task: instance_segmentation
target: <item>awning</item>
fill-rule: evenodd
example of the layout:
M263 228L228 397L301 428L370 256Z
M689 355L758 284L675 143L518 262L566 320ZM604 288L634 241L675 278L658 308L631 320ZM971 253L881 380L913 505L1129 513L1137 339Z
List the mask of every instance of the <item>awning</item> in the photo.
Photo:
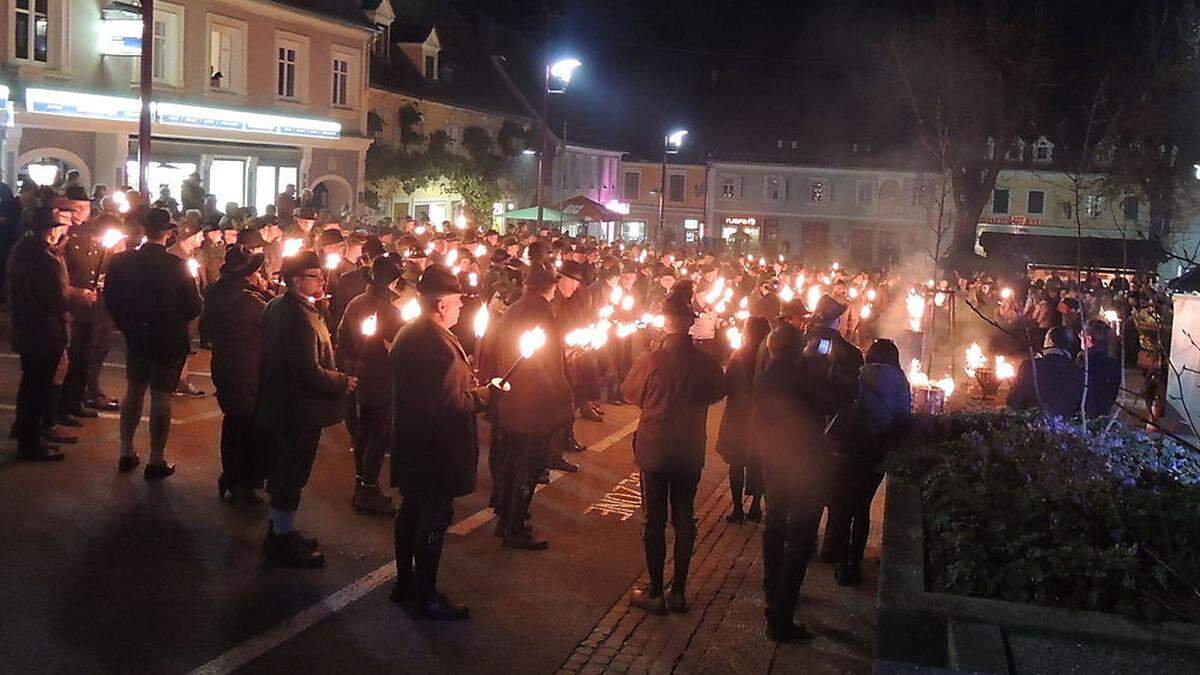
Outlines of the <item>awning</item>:
M542 219L544 222L565 223L579 222L579 218L567 215L551 207L542 207ZM538 218L538 207L535 206L527 208L515 210L502 214L502 218L516 220L531 220L536 221Z
M992 232L982 232L979 240L988 257L1020 261L1026 264L1074 268L1080 262L1085 269L1121 269L1154 271L1166 256L1159 242L1142 239L1122 239L1095 237L1085 237L1081 238L1045 235Z
M560 206L561 211L569 217L574 215L577 220L588 222L617 222L625 220L626 216L612 210L585 196L577 196L564 201Z

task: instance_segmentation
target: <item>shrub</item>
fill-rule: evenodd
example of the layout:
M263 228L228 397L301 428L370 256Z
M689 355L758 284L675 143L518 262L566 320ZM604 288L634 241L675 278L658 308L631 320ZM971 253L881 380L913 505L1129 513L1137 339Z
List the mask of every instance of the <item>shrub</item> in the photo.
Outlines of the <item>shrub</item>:
M1086 429L1037 414L1006 411L953 415L929 420L889 460L888 471L919 486L923 501L928 587L933 591L1123 614L1149 620L1200 621L1200 455L1172 441L1118 425L1101 434L1102 422Z

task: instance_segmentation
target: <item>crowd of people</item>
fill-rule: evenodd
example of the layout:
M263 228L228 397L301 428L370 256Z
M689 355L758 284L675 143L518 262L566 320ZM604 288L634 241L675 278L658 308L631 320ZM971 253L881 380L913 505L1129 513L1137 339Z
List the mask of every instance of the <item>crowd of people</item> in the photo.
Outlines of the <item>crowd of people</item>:
M913 398L899 349L880 318L914 291L893 274L800 264L793 260L659 247L517 227L505 234L459 222L377 221L318 213L289 187L262 218L230 204L219 219L186 183L181 207L165 192L153 203L127 187L112 193L68 183L57 189L26 185L0 208L6 230L24 233L11 247L5 274L14 346L23 370L13 431L22 461L60 461L71 430L103 410L120 411L119 472L143 466L134 439L149 392L149 448L142 476L163 481L176 471L167 458L173 396L205 396L188 377L188 362L197 348L211 349L211 378L222 414L218 495L232 505L270 502L263 553L272 564L315 568L325 562L318 540L298 529L297 517L323 430L344 422L353 442L356 513L395 515L396 584L391 597L425 618L460 620L470 612L438 591L437 570L455 499L476 490L480 416L486 420L496 535L507 549L544 550L550 542L532 527L529 513L536 486L553 470L575 472L576 420L602 422L605 403L641 409L633 446L643 494L645 552L650 584L634 591L633 604L657 615L688 611L686 586L696 531L694 502L705 457L707 408L727 398L715 448L729 466L730 523L761 522L767 631L774 640L796 640L807 633L792 617L825 508L829 518L819 558L835 564L838 583L858 584L882 459L910 420ZM1143 288L1053 279L1013 289L981 276L941 282L927 290L957 295L996 325L999 341L1037 334L1047 347L1016 374L1009 404L1072 416L1086 387L1088 415L1109 411L1116 396L1109 311L1135 317ZM102 391L99 375L115 327L125 337L126 389L119 400ZM665 581L667 519L674 530L673 575ZM398 506L379 481L387 454Z

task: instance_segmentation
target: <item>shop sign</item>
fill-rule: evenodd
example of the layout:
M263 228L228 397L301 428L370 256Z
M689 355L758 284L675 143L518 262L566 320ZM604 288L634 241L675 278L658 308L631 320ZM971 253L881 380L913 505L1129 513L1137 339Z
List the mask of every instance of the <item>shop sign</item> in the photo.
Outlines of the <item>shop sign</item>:
M604 205L605 207L614 212L624 215L628 215L630 212L630 207L629 203L618 201L620 200L609 200Z
M151 104L152 116L157 123L186 127L319 138L340 138L340 123L324 120L299 118L162 102ZM26 90L26 109L31 112L65 116L122 121L137 121L140 116L140 100L136 99L65 91L30 88Z
M1044 224L1041 218L1033 218L1022 215L1012 215L1010 216L984 216L980 218L980 222L986 224L1005 225L1028 226L1036 226Z
M742 226L749 227L753 227L757 226L757 222L756 218L750 217L726 217L724 220L725 225L733 227Z
M101 21L100 28L99 50L101 55L112 56L140 56L142 51L141 43L143 26L140 16L135 14L121 13L112 17L106 17ZM134 18L125 18L129 16Z

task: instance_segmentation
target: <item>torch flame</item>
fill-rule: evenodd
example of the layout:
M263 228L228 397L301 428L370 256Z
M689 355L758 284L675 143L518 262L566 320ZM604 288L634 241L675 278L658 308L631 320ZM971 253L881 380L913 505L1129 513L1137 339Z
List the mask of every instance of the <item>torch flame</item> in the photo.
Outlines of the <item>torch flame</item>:
M735 351L741 349L743 342L743 337L739 329L735 326L731 326L726 331L726 336L732 349Z
M110 228L104 232L101 238L101 246L106 249L111 249L114 247L121 241L128 236L116 228Z
M631 311L634 305L634 299L632 295L627 295L622 298L620 303L622 310L627 311Z
M605 305L599 310L598 314L600 318L604 319L608 319L612 314L614 310L613 305Z
M337 253L330 253L326 255L324 265L326 269L332 271L337 269L342 260L342 256Z
M467 217L461 214L455 218L455 226L460 229L466 229L468 225Z
M484 335L488 326L490 316L486 304L482 304L473 319L473 325L474 333L477 338L482 338Z
M622 298L624 294L620 286L617 286L612 289L609 296L609 300L612 305L616 305L620 303Z
M874 289L869 289L867 292L867 298L870 302L874 302L877 297L877 291Z
M546 332L539 326L522 334L519 339L518 347L522 358L529 359L546 344Z
M452 267L458 259L458 249L451 249L445 256L444 264L448 267Z
M714 303L720 297L724 290L725 282L724 277L718 277L715 282L711 290L705 295L705 301L710 304Z
M483 244L478 244L474 250L474 254L477 258L485 256L487 252L487 247Z
M915 293L910 293L906 298L905 303L909 318L909 323L910 329L914 332L920 332L922 319L924 313L925 305L924 299L919 295Z
M795 294L790 286L783 286L779 291L778 295L779 299L783 302L791 302L795 298Z
M416 298L414 297L407 302L400 310L401 319L407 323L412 321L419 317L421 313L421 308Z
M1000 295L1003 300L1009 300L1013 295L1013 289L1006 287L1000 290Z
M303 245L303 240L298 238L292 238L284 241L282 252L282 257L290 257L299 253Z
M808 289L806 296L806 306L810 312L815 311L823 293L821 286L814 285Z
M469 285L474 287L478 285L478 276L476 272L470 272L468 275L468 281Z
M361 334L366 337L371 337L375 335L377 330L377 325L378 319L377 314L373 313L362 321L361 326Z
M1001 380L1015 378L1015 367L1011 363L1006 361L1005 357L1001 355L997 355L995 358L995 373L997 378Z
M870 318L872 311L872 306L869 304L867 304L862 306L859 313L861 319L866 319Z
M978 343L973 343L966 349L965 360L966 364L964 370L969 377L974 377L977 370L984 367L987 363L987 359Z
M198 262L193 258L188 258L186 262L189 272L193 278L198 278L200 266Z

